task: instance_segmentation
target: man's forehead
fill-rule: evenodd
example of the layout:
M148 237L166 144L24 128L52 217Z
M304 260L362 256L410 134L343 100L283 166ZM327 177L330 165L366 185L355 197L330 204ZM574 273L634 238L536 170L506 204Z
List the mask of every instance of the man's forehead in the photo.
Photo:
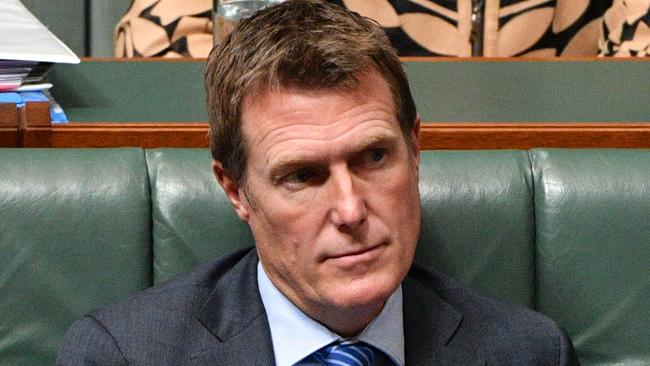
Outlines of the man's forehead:
M302 92L333 91L342 91L353 92L356 90L363 89L364 83L371 79L373 83L380 82L385 83L388 87L389 83L379 67L369 62L365 67L355 72L351 72L341 77L334 82L321 80L311 80L307 75L302 79L287 72L276 71L276 72L259 73L254 80L252 80L245 86L247 90L242 100L271 92L279 92L283 91Z
M385 127L399 128L399 124L390 100L386 98L381 99L368 97L367 93L360 91L352 94L346 93L284 94L270 93L253 102L242 116L242 130L248 142L255 144L271 141L280 138L303 137L309 139L333 139L344 136L361 125L371 126L380 123Z
M307 86L297 83L293 83L284 85L276 84L271 85L267 82L259 82L252 85L242 99L241 111L242 123L245 116L253 109L257 109L262 104L275 96L295 96L293 97L306 96L316 99L329 97L335 94L344 95L348 98L355 96L366 97L370 94L376 95L379 90L383 91L390 100L391 113L396 114L396 108L392 90L387 80L374 68L371 68L354 76L354 80L334 86Z
M366 132L358 138L336 146L328 146L341 155L358 154L370 148L381 147L391 147L402 141L401 135L395 131L383 129L384 130L375 130ZM273 156L266 156L268 164L272 161L276 163L297 163L310 160L320 160L324 157L322 149L313 149L308 146L291 146L290 148L281 150L278 154L273 154Z

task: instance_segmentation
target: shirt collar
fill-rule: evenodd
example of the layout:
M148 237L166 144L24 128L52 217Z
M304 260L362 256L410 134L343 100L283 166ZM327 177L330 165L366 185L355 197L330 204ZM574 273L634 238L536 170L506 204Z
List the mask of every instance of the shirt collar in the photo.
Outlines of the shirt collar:
M271 333L273 347L277 366L291 366L321 348L335 341L344 339L305 314L285 297L270 280L260 262L258 262L257 278L260 294L266 311ZM404 365L404 344L402 298L401 284L388 299L380 314L358 335L346 340L362 341L379 349L399 366ZM300 329L300 334L296 335L296 329Z

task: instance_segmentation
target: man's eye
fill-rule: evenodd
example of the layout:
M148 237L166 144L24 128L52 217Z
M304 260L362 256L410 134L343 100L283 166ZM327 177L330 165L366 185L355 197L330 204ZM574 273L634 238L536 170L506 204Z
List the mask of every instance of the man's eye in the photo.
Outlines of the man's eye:
M314 172L311 171L307 169L301 169L299 170L294 172L286 176L285 176L284 180L289 183L306 183L310 181L315 176Z
M368 152L368 157L371 161L376 163L382 161L386 155L386 153L387 153L385 149L373 149Z

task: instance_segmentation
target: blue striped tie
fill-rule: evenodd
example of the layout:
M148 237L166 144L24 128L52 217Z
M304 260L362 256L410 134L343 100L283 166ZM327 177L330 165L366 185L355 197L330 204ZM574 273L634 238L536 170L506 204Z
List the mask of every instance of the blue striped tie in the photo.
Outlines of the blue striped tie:
M313 354L314 358L315 358L324 365L331 366L371 366L375 355L375 350L370 346L360 342L356 343L345 342L341 342L323 348Z

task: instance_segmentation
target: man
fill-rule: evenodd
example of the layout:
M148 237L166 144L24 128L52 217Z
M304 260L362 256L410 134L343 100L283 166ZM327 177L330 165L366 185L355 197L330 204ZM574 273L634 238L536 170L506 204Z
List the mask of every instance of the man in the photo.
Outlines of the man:
M211 365L507 365L558 365L578 364L571 342L557 325L535 312L475 294L455 281L412 264L419 232L420 206L418 187L419 123L404 71L384 34L373 22L321 1L295 0L268 9L241 23L232 35L210 53L206 75L215 174L238 216L250 225L257 246L215 261L186 276L90 314L75 323L67 334L59 352L58 364Z

